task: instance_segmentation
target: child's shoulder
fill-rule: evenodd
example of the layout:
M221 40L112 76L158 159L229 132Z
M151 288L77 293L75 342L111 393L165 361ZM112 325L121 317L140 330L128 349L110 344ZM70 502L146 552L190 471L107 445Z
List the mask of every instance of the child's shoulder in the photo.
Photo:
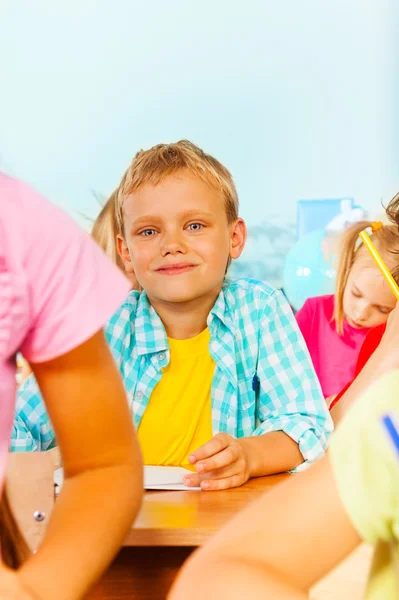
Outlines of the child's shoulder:
M226 279L223 288L226 294L230 294L239 296L252 295L256 295L262 297L269 297L276 293L278 289L267 282L249 278L242 278L238 279Z
M334 308L334 294L324 295L311 297L306 300L303 306L305 308L312 311L321 311L329 313L329 314L333 312Z
M122 305L117 309L108 322L106 329L107 333L110 334L116 329L120 331L122 329L126 326L130 328L135 318L141 293L133 289L128 295Z
M267 282L248 278L242 278L235 280L226 280L223 287L223 291L226 303L231 310L247 313L257 309L263 310L268 306L274 305L283 295L280 290Z

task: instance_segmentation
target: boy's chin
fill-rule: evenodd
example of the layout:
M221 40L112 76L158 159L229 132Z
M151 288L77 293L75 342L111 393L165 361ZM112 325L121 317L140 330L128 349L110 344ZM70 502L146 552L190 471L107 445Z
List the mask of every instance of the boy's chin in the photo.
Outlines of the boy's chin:
M168 286L163 286L162 289L154 291L156 293L149 294L149 297L155 298L159 301L175 303L183 303L193 301L206 295L209 290L198 287L199 288L194 290L192 289L189 290L183 286L173 285L175 286L169 284Z
M158 300L165 302L176 303L176 304L180 303L184 303L192 301L200 296L198 294L188 293L180 293L176 292L168 294L164 292L164 293L157 295Z

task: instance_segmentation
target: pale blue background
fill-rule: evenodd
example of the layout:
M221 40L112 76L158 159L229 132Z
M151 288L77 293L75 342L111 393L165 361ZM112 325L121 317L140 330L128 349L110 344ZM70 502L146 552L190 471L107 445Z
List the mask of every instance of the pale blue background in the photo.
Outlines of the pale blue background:
M94 218L98 205L92 191L104 196L112 191L136 150L158 143L187 137L221 159L234 174L241 200L242 212L251 228L262 223L277 227L276 242L258 230L261 242L251 235L246 257L271 257L279 246L282 255L291 243L297 198L351 196L372 211L399 186L397 40L398 9L394 0L249 0L245 2L230 0L140 0L0 0L0 168L31 182L54 201L65 207L86 226L83 214Z

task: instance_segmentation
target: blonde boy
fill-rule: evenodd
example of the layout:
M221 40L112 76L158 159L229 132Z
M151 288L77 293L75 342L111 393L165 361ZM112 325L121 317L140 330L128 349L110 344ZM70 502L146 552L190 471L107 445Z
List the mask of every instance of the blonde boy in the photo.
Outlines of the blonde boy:
M119 231L117 246L127 273L136 277L144 291L132 292L106 328L107 338L122 373L146 464L168 464L187 466L194 472L186 477L185 484L213 490L239 486L250 478L295 469L318 458L324 453L332 424L305 345L288 304L281 292L262 282L248 280L228 281L225 276L230 260L240 257L246 240L246 227L238 212L238 198L230 173L215 159L188 141L164 144L136 154L120 185L116 206ZM14 449L48 448L54 445L54 437L34 384L30 380L21 392L13 440Z

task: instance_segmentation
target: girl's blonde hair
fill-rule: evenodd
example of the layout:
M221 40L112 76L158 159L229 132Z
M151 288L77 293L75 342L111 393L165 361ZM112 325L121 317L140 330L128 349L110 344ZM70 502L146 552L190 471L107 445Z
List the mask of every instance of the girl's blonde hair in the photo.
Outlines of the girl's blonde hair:
M118 189L113 192L104 205L93 225L91 232L92 237L104 251L111 260L120 268L124 271L124 267L121 259L117 251L116 240L119 230L116 218L116 202L118 191Z
M116 203L118 192L117 188L111 195L103 207L93 225L91 232L91 236L104 251L109 258L117 265L130 280L134 290L142 291L135 277L127 274L122 261L117 250L117 245L116 241L117 237L120 232L116 217Z
M355 260L365 252L368 252L361 242L359 246L359 233L365 229L373 227L373 222L369 221L360 221L348 227L343 234L339 246L339 255L336 280L335 298L333 320L335 320L336 330L339 335L343 334L344 319L343 298L349 275ZM373 242L378 250L382 255L396 282L399 283L399 193L397 193L386 208L386 213L392 225L381 225L379 229L373 232L371 236Z

